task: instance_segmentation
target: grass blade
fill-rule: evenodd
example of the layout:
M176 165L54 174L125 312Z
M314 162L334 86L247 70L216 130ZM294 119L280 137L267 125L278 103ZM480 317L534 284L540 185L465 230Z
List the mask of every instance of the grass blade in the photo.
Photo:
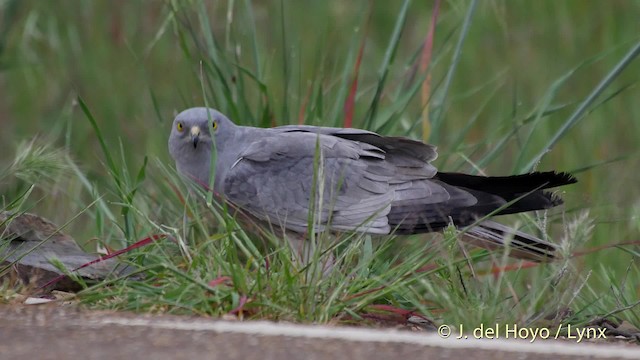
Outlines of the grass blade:
M289 122L289 112L288 101L290 81L291 75L289 69L289 63L288 58L290 53L289 52L287 40L287 27L286 22L284 0L280 0L281 24L281 31L282 51L283 81L283 95L282 100L283 104L282 113L282 117L285 121Z
M523 171L531 171L544 155L551 150L560 139L574 126L581 120L588 109L595 101L598 97L620 74L640 53L640 42L638 42L601 81L585 99L564 124L560 128L538 154L524 167Z
M405 0L396 21L392 35L384 57L383 62L378 72L378 81L375 94L369 109L365 117L365 128L370 128L372 125L377 114L377 110L385 85L387 76L396 54L405 23L410 0Z
M121 173L114 161L112 157L103 135L95 119L86 105L83 99L78 95L77 100L82 110L86 117L89 121L97 136L102 150L105 156L111 175L117 186L120 191L122 191L121 185Z
M444 104L461 56L462 46L464 43L471 24L471 21L477 5L477 0L473 0L469 6L462 27L454 52L453 57L442 87L437 90L431 102L433 111L431 116L432 124L431 141L437 143L439 139L439 129L441 125Z
M354 67L353 73L353 77L348 96L344 104L344 120L343 127L352 127L353 123L353 117L355 104L355 99L358 86L358 77L367 37L371 16L371 10L369 10L369 14L366 21L365 28L359 49L358 55Z
M422 96L421 101L422 109L422 140L426 142L429 140L431 130L431 126L429 116L429 105L431 93L431 72L429 68L432 57L432 51L434 42L436 26L439 14L440 0L435 0L431 21L427 35L423 45L423 49L420 67L421 72L428 72L422 86Z

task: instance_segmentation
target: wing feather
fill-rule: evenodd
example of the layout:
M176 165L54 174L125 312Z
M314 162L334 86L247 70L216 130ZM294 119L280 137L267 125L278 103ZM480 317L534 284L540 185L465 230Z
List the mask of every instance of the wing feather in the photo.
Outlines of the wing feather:
M249 211L255 216L273 223L283 223L293 231L307 231L309 210L314 206L321 223L316 224L316 230L322 230L328 225L337 230L354 230L363 227L374 233L388 233L390 229L386 215L390 210L394 195L389 185L390 172L377 172L384 166L369 166L385 160L385 152L372 145L320 134L306 133L274 133L250 144L240 155L236 166L227 172L223 184L225 196L232 202ZM314 173L322 177L314 188ZM321 152L321 157L315 156L318 148ZM313 195L317 201L312 202Z
M466 221L465 209L474 205L479 201L471 192L447 185L433 178L438 170L429 162L437 156L435 147L405 138L385 137L367 131L351 129L321 128L305 126L286 126L267 130L241 152L233 168L229 170L224 179L224 192L227 198L261 219L280 224L291 230L301 232L308 231L310 209L316 210L314 227L317 232L329 227L335 230L357 230L385 234L396 228L405 233L418 229L446 226L452 216ZM322 176L314 188L314 174ZM321 156L315 156L319 149Z

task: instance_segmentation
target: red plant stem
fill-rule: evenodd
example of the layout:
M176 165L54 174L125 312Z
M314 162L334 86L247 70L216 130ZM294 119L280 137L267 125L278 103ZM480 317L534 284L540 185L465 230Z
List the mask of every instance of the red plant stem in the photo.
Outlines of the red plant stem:
M440 0L436 0L434 4L434 8L430 25L427 35L424 42L422 55L421 58L420 69L422 73L426 72L428 70L432 57L432 52L434 41L436 25L439 14ZM428 72L422 86L422 92L421 103L423 110L423 141L428 141L428 137L430 136L430 126L428 112L429 107L428 104L430 96L431 84L431 72Z
M358 55L354 68L353 78L347 99L345 101L344 108L343 108L345 116L343 126L347 128L352 127L353 122L353 118L355 103L355 97L357 92L358 84L358 77L364 50L370 22L371 16L371 10L369 10L369 14L365 28Z
M89 266L112 258L135 249L145 246L157 240L162 239L166 237L166 235L152 235L137 242L123 249L114 252L107 255L86 263L72 270L74 272L81 269ZM45 284L39 287L39 289L45 288L49 286L53 285L65 278L68 275L61 275L56 277Z
M211 287L215 287L223 283L230 282L232 279L228 276L221 276L209 282L208 285Z
M234 309L229 312L229 314L236 314L236 315L242 312L245 304L246 304L248 299L246 295L242 295L239 300L239 305Z

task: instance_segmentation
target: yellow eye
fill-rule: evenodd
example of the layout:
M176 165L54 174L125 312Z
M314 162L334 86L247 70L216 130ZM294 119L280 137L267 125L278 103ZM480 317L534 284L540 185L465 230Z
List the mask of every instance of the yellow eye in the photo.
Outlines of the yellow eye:
M184 128L182 123L180 122L178 122L177 125L177 129L179 132L183 132Z
M215 121L213 121L212 124L213 130L216 130L218 126L218 123Z

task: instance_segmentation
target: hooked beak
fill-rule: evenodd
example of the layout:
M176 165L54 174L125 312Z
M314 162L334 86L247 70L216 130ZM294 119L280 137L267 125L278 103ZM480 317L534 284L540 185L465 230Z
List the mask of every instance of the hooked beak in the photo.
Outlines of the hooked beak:
M200 128L197 126L193 126L191 129L190 133L191 135L191 140L193 144L194 149L198 147L197 146L199 141L200 132Z

